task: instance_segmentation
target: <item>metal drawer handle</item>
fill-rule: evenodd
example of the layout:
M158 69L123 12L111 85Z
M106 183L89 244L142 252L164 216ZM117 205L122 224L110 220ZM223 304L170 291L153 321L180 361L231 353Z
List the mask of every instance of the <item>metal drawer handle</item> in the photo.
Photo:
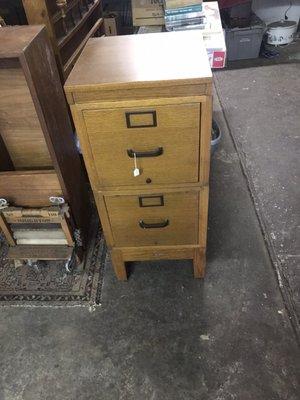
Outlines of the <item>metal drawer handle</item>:
M167 227L169 225L169 221L168 219L162 222L156 223L147 223L142 220L139 221L139 226L143 229L148 229L163 228Z
M127 153L130 158L134 158L135 155L137 157L135 158L150 157L157 157L163 154L163 147L159 147L157 148L149 151L141 152L134 151L133 149L127 149Z

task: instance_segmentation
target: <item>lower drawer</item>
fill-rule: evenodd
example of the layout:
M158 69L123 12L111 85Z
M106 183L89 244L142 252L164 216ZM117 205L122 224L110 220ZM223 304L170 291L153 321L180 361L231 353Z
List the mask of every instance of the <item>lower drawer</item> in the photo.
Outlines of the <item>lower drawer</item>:
M196 192L184 192L180 193L174 193L146 195L136 195L106 196L105 201L115 246L123 247L127 247L159 245L174 245L197 244L198 240L198 226L199 194Z

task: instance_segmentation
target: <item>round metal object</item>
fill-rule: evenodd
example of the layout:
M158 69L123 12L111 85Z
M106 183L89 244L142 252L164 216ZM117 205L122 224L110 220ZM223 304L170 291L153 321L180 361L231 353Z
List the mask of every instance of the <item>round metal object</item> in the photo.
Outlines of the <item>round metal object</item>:
M297 23L294 21L288 21L280 20L282 21L277 21L272 23L268 25L267 30L267 43L275 46L288 44L294 41L296 30L297 32Z

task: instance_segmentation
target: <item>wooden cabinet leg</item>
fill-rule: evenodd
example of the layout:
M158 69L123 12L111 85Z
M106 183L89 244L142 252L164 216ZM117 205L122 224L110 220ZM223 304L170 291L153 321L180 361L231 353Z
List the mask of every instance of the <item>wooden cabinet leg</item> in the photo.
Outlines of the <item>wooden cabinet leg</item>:
M125 263L122 256L122 252L119 250L113 249L111 253L112 262L114 270L118 280L122 281L126 281L127 279L127 275Z
M203 278L205 274L206 254L206 249L204 248L198 248L200 249L195 249L194 254L193 262L194 274L194 278Z

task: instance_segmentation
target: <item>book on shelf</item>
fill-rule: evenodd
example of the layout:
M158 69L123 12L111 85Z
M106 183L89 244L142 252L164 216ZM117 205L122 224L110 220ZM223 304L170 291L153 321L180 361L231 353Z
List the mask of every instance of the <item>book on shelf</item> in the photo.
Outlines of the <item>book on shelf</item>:
M201 12L191 12L191 13L172 15L165 15L165 21L169 21L169 22L173 21L182 20L183 21L192 19L203 18L204 16L205 15Z
M166 9L183 8L183 7L196 6L202 5L202 0L164 0L164 4Z
M176 30L197 29L204 29L206 21L206 17L201 17L203 18L192 18L188 20L167 21L165 23L166 29L169 31Z
M173 15L184 14L194 12L201 12L203 11L201 3L200 5L183 7L180 8L170 9L165 8L165 15Z

